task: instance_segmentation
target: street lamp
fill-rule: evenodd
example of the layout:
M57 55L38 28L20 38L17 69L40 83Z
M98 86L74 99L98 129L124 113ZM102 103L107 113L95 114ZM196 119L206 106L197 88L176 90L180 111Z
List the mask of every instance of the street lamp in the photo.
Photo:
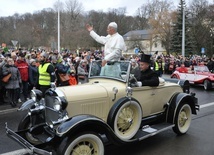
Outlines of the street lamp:
M58 0L58 53L60 53L60 0Z
M185 8L184 1L182 1L183 5L182 4L183 8L182 7L183 10L182 23L182 56L185 57Z

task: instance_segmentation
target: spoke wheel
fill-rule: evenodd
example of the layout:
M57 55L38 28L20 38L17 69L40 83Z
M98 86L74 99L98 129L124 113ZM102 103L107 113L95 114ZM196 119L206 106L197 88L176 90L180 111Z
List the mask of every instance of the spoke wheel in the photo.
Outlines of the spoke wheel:
M104 153L104 147L103 143L101 139L97 134L93 133L83 133L85 134L80 134L77 136L73 138L71 138L69 142L68 142L66 138L63 140L58 149L58 154L62 155L66 154L64 155L103 155Z
M132 138L137 132L138 131L141 124L142 114L141 106L136 102L134 101L129 101L123 104L122 103L115 107L114 106L113 112L109 119L110 119L109 123L115 132L115 133L120 139L124 140L128 140Z
M175 127L173 127L174 132L178 134L179 135L185 134L188 130L190 126L191 123L192 113L191 107L187 104L181 104L177 109L174 122L175 123Z

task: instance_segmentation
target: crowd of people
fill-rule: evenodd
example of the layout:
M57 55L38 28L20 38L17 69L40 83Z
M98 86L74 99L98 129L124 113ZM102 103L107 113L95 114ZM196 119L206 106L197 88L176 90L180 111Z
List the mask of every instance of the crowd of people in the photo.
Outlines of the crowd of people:
M10 52L4 53L1 49L0 54L0 77L1 79L8 74L11 73L11 76L8 82L6 83L0 80L0 98L1 104L4 104L5 98L9 99L10 106L16 106L18 102L22 102L28 99L30 90L34 88L40 89L43 93L44 92L54 84L58 87L60 86L64 86L82 84L88 82L88 75L90 62L94 60L102 60L104 57L103 52L99 51L82 50L79 54L75 53L71 53L66 51L59 53L56 51L52 51L48 52L43 50L31 50L31 51L19 49L20 50L14 50ZM164 74L170 74L178 67L193 67L196 65L207 65L210 71L214 71L214 58L210 58L198 56L192 56L192 58L187 58L170 56L166 56L162 55L152 55L150 61L146 60L145 62L148 61L150 66L156 74L160 77ZM143 66L141 63L143 58L138 55L133 55L131 56L121 57L121 60L130 60L132 63L132 68L131 72L137 76L136 78L140 80L141 76L136 74ZM60 76L65 76L68 78L63 78ZM48 73L44 72L47 70Z
M35 88L39 89L44 93L52 84L58 86L56 87L62 86L82 84L88 82L88 76L89 66L91 61L97 59L102 59L102 53L99 51L92 52L88 50L82 50L79 54L75 53L74 54L66 51L63 51L59 53L56 51L34 50L24 50L20 49L18 50L14 50L4 53L2 49L0 52L0 77L1 79L9 74L12 74L7 83L0 80L0 104L4 104L7 100L14 108L18 102L22 102L26 101L29 97L29 93L31 89Z

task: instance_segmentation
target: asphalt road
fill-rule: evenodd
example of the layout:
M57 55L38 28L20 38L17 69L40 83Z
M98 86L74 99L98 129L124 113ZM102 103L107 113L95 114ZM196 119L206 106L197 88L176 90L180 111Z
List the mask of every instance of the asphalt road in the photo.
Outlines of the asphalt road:
M172 130L168 130L159 134L144 140L138 143L117 147L119 146L108 146L106 149L106 155L214 155L214 149L213 145L214 137L213 131L214 127L214 120L213 122L214 114L214 90L210 91L204 91L202 87L194 87L190 90L196 93L199 103L202 107L197 116L193 117L192 123L190 128L186 135L181 136L177 136ZM7 155L24 155L28 154L24 148L6 136L5 129L5 122L8 122L9 127L14 130L16 130L18 123L22 116L22 113L14 111L0 114L0 154Z

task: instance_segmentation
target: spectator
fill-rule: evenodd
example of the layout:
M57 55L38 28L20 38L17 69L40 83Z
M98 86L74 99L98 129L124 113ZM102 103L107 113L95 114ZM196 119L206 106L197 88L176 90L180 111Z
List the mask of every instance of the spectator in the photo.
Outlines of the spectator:
M134 76L139 82L140 80L140 70L139 65L136 61L135 59L131 59L131 69L130 74L134 74Z
M39 73L38 84L39 82L39 88L43 93L44 96L46 91L47 90L53 85L54 87L56 78L55 75L55 70L53 65L49 62L48 58L48 54L45 52L44 52L40 54L40 65L38 69Z
M89 82L88 81L88 75L87 66L87 62L85 60L81 60L77 70L78 70L78 83L81 84Z
M5 98L6 92L4 84L2 81L3 75L2 71L3 67L6 63L5 57L1 54L0 55L0 105L5 103Z
M162 60L160 56L159 55L154 63L154 70L158 75L160 78L162 76L163 72L164 69Z
M20 53L18 59L15 63L15 64L19 70L19 71L21 75L22 82L21 91L23 94L24 100L25 102L28 98L28 86L29 74L28 70L29 72L29 67L27 62L25 60L25 55L24 53Z
M7 93L9 101L12 107L15 107L17 105L19 96L19 91L20 85L22 81L20 73L16 66L14 64L14 60L10 58L7 61L6 65L3 67L2 72L3 76L5 76L9 74L10 72L11 74L11 76L9 80L5 85L5 86Z
M39 75L38 71L38 67L36 65L36 60L35 59L31 59L30 61L29 68L29 90L32 90L34 88L38 88L37 84L38 86L38 75Z
M70 76L69 85L77 85L77 81L75 75L75 71L73 70L70 71Z
M63 74L67 74L67 77L69 77L68 72L70 66L66 65L63 64L63 60L61 59L59 59L57 65L55 66L57 81L57 86L65 86L69 85L69 79L66 81L62 81L64 80L60 79L60 76L58 75Z

